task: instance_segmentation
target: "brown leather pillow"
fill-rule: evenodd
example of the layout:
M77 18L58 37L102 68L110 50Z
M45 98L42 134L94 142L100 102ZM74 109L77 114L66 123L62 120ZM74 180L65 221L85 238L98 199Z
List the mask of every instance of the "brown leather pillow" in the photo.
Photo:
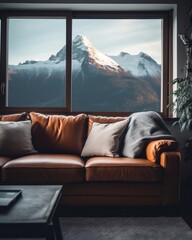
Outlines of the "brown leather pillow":
M44 153L67 153L76 154L80 155L84 145L86 137L87 131L87 115L81 114L74 116L52 115L46 115L38 113L32 112L31 111L30 116L32 123L32 137L34 146L37 151Z
M22 112L22 113L11 114L5 115L1 115L0 117L0 121L22 121L27 120L27 114L26 112Z
M155 140L151 142L147 145L146 152L146 158L151 161L154 162L159 163L160 155L163 152L173 151L177 150L178 146L178 143L176 141L167 139L162 139L164 140Z

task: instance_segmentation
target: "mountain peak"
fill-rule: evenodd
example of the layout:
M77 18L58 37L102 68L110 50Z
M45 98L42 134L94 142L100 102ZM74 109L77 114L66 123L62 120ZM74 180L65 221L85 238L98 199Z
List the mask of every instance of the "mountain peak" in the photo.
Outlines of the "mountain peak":
M138 55L139 56L144 58L151 57L149 55L141 51L140 51Z
M92 47L92 44L88 38L83 35L80 35L80 34L76 36L73 40L73 45L77 47L77 48L81 48L82 50L86 50L91 47Z
M131 55L129 53L121 51L119 55L122 57L126 56L127 55Z
M73 50L76 49L78 50L76 51L88 51L91 47L92 49L92 44L89 40L89 39L84 36L79 34L80 35L78 35L74 38L72 42L73 46ZM64 61L66 58L66 46L65 46L55 55L50 55L52 56L48 59L51 61L55 61L57 62Z
M157 63L152 57L147 54L143 52L141 52L137 55L140 57L147 60L147 61L152 62L155 64L157 64Z
M129 53L123 52L119 52L121 53L117 56L111 56L113 60L115 60L125 71L130 73L135 76L140 77L144 77L149 76L154 77L158 79L160 79L161 73L161 68L154 59L147 54L141 51L136 55L130 55Z

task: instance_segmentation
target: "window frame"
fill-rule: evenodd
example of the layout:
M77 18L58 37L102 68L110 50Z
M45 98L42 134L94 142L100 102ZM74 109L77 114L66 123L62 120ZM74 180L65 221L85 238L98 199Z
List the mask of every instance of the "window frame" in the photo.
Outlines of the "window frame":
M71 12L59 11L10 11L1 13L2 28L2 40L1 47L2 51L1 59L0 74L2 80L0 80L1 89L4 88L4 93L0 92L0 112L4 114L18 112L22 112L24 111L29 112L33 111L45 113L63 113L70 112L71 98L70 76L71 74L71 33L70 28L71 30ZM7 73L8 59L7 55L8 51L8 22L7 24L9 18L22 18L27 18L66 18L66 74L66 107L10 107L6 107L6 95L8 94L6 89L7 85L6 81ZM4 85L2 88L2 84Z
M17 11L0 11L1 27L1 53L0 64L1 62L0 71L0 84L1 88L0 95L0 113L5 114L25 111L29 112L33 111L40 112L47 114L55 113L56 114L75 115L81 112L73 112L71 109L72 88L71 84L72 80L71 74L72 66L72 22L73 19L148 19L152 18L157 19L163 19L163 25L162 54L162 71L161 94L161 112L158 112L164 117L169 117L170 114L167 106L169 103L169 97L172 91L171 84L172 75L173 67L173 55L172 44L173 40L172 33L172 10L166 11L123 11L119 12L115 11L88 11L49 11ZM54 17L66 17L66 94L66 107L61 108L53 107L48 107L44 108L40 107L6 107L6 86L7 64L7 46L8 48L7 39L7 34L8 30L7 25L7 18L13 18L16 17L29 17L27 18L37 17L41 18L45 17L49 18ZM111 116L128 116L133 112L96 112L84 112L88 114Z

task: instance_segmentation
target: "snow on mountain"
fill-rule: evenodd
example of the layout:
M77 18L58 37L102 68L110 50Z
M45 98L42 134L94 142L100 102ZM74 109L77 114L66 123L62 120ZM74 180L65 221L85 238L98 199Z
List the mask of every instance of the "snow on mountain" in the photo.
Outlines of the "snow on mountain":
M82 35L78 35L73 39L72 46L72 66L75 73L82 71L82 66L86 64L89 68L102 71L113 73L121 73L126 72L136 77L145 77L149 76L154 77L160 79L161 75L161 66L152 58L148 55L142 52L136 55L131 55L125 52L121 52L118 56L108 56L104 54L95 48L92 44L89 39ZM43 66L44 64L49 65L49 64L53 66L55 64L62 65L61 62L66 61L66 45L61 50L56 53L56 55L51 55L47 61L27 61L19 65L27 65L29 64L35 66Z
M80 54L81 52L81 56L83 55L82 53L84 53L84 57L88 57L89 59L89 64L96 64L98 68L101 68L117 72L123 71L122 70L119 66L114 60L97 50L92 44L86 37L81 35L77 35L73 40L73 59L77 59L78 61L78 57Z
M97 50L92 44L89 40L89 39L84 36L80 35L78 35L73 39L72 46L72 58L75 69L79 68L81 63L86 59L84 58L88 58L88 64L97 66L98 69L111 70L109 71L116 72L122 72L123 70L114 60ZM53 61L57 63L66 59L66 47L64 46L56 55L52 55L49 59L49 61Z
M81 50L88 51L93 48L92 44L88 38L83 35L77 35L73 40L73 44L76 48L80 48Z
M118 63L125 71L129 72L133 75L137 77L143 77L147 76L156 77L160 78L161 74L161 68L159 64L158 66L158 63L148 55L142 52L136 55L130 55L130 54L125 52L121 52L118 56L109 56Z

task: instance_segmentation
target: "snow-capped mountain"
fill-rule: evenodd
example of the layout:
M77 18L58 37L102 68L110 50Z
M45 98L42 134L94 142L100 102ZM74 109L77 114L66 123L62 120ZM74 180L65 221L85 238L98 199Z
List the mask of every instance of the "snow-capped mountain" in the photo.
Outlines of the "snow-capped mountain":
M74 69L81 68L81 65L85 59L85 62L87 59L88 64L92 65L93 66L91 67L96 66L97 70L104 70L119 73L117 72L122 72L123 70L113 59L98 51L86 37L81 35L77 35L73 40L72 45L72 53L73 67ZM66 57L66 47L64 46L56 55L52 55L49 59L51 61L58 63L62 61L65 61Z
M81 65L86 57L89 61L89 64L96 65L98 69L108 70L114 72L122 72L124 71L129 73L134 76L139 77L144 77L148 76L153 77L160 79L161 75L161 66L151 57L145 53L141 52L136 55L130 55L129 53L123 52L116 56L108 56L98 51L86 37L81 35L77 35L73 40L72 49L73 69L81 68ZM66 59L66 47L64 46L56 55L52 55L49 59L50 61L54 61L58 63Z
M120 54L116 56L108 56L104 54L95 48L89 40L89 39L82 35L78 35L73 39L72 46L72 52L73 70L79 69L81 72L81 66L85 60L91 67L96 66L97 70L107 70L111 72L121 73L126 72L136 77L144 77L149 76L161 79L161 66L151 57L145 53L141 52L136 55L131 55L125 52L120 52ZM42 61L28 60L19 65L34 64L38 64L36 65L43 64L58 64L66 60L66 45L55 55L51 55L47 61Z
M139 77L151 76L152 77L160 78L161 74L161 67L155 60L145 53L141 52L139 54L135 55L130 55L130 54L125 52L121 52L118 56L109 56L118 63L125 71L129 72L133 75Z
M72 46L72 107L73 111L111 111L109 112L151 110L158 111L160 107L160 77L161 79L160 67L151 57L144 53L133 56L127 53L122 52L117 56L108 56L96 49L92 44L85 36L78 35L73 39ZM66 61L66 47L64 46L59 52L50 56L48 60L44 61L27 60L22 64L9 66L8 78L9 82L8 86L9 96L8 102L9 106L23 107L27 106L50 107L63 107L65 104L65 96L64 96L66 85L65 73Z

